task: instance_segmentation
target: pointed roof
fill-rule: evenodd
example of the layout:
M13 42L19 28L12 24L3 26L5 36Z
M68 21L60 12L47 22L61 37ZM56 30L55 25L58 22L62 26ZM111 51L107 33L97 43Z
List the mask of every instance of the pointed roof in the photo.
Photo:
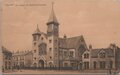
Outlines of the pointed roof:
M53 7L54 3L52 1L52 8L50 16L48 20L47 24L51 23L55 23L59 25L58 21L57 20L56 15L55 15Z
M12 52L8 50L8 49L3 46L2 47L2 52L5 53L11 53L12 55Z
M80 36L79 36L68 38L64 39L66 38L59 38L59 47L62 48L69 48L67 49L72 48L78 48L76 47L80 44L78 43L85 43L86 50L87 48L87 47L84 39L82 35Z
M99 49L92 49L91 52L91 57L94 58L96 57L97 58L99 53L102 51L106 51L104 52L108 55L106 56L113 57L114 55L114 50L109 48L101 48Z
M40 31L37 23L37 28L33 34L40 34Z

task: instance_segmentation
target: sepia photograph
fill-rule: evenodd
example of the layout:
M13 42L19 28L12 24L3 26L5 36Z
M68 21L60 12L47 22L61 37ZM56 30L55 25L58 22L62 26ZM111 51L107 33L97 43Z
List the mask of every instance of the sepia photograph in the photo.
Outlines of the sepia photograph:
M120 0L2 0L0 3L0 52L0 73L4 75L59 75L57 74L64 75L120 75Z

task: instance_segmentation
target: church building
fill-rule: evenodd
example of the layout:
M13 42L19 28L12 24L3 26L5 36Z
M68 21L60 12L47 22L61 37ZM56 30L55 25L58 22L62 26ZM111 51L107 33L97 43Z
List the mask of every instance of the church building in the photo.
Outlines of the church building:
M91 44L88 49L85 41L83 35L76 36L72 37L69 37L69 38L65 35L62 37L59 36L59 28L60 24L58 21L54 12L53 5L52 8L50 16L47 22L46 23L47 27L47 31L45 32L40 31L38 24L35 31L32 35L33 38L32 43L32 50L27 52L21 52L13 53L12 57L13 63L13 68L15 68L19 66L23 66L20 68L45 68L43 69L47 68L69 69L73 69L78 70L76 69L83 70L88 70L92 69L96 70L103 69L101 70L110 69L120 69L120 48L114 44L110 44L110 46L106 48L101 48L93 49Z
M68 39L66 35L65 34L63 38L59 37L59 29L60 23L58 21L54 12L53 6L52 5L52 9L48 22L46 23L47 27L47 32L45 33L39 30L38 25L37 26L37 27L36 31L32 34L33 38L32 47L33 45L32 53L33 51L33 62L32 66L35 67L39 67L43 68L48 67L68 67L68 68L72 67L79 68L80 64L82 60L82 54L87 48L84 38L82 35L74 37L69 38Z

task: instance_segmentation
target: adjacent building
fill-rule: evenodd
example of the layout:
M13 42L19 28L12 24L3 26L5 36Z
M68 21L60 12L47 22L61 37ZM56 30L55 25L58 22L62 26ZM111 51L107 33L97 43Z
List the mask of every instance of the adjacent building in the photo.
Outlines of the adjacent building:
M12 68L11 64L12 66L12 52L9 51L9 50L2 46L2 53L3 61L2 65L3 63L2 67L3 71L7 70L11 70Z
M82 67L84 67L81 69L87 69L85 70L92 69L104 69L102 70L109 69L119 69L120 67L120 58L119 60L120 55L119 52L120 54L120 49L114 44L110 44L110 46L106 48L94 49L92 49L92 45L89 46L89 49L84 52L82 56L82 65L83 63Z
M12 57L13 63L12 65L13 69L24 68L31 67L33 60L32 62L33 55L32 51L24 51L26 52L22 51L21 52L17 51L19 52L13 53Z

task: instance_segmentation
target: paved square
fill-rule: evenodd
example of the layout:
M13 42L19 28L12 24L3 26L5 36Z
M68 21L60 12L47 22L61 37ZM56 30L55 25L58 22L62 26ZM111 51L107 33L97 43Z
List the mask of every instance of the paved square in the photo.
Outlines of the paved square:
M83 71L74 71L70 70L72 71L68 70L64 71L66 70L62 71L64 70L25 70L17 71L18 70L4 73L4 75L27 75L25 74L30 75L43 75L48 74L46 75L50 74L48 75L54 75L52 74L56 75L60 74L59 75L63 74L61 75L67 75L65 74L70 75L109 75L107 71L104 72L100 71L99 72L95 71L98 73L92 72L88 72L90 73ZM118 73L118 75L119 75L119 74Z

